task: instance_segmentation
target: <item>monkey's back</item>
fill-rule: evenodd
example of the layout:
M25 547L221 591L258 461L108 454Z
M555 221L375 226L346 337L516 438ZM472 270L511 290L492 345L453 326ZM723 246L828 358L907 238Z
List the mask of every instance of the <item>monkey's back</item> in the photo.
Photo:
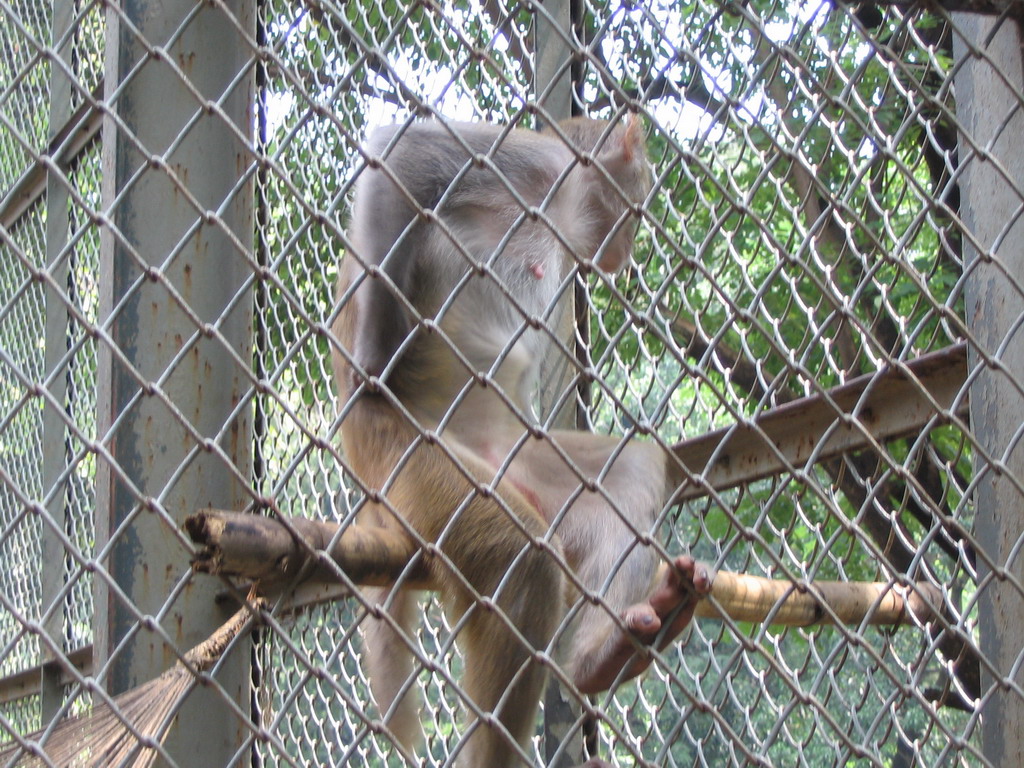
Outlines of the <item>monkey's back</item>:
M511 404L527 412L547 334L545 329L569 264L564 243L574 235L551 226L550 220L567 221L560 209L580 210L578 182L552 170L570 166L572 155L560 140L531 132L491 126L426 122L400 128L392 126L375 131L366 148L373 160L358 182L350 241L359 258L345 257L342 283L357 286L354 298L343 307L339 323L349 323L348 338L358 345L381 312L368 289L373 280L388 284L379 294L390 293L403 332L383 341L402 362L393 365L385 384L425 422L433 427L443 419L472 420L485 410L491 419ZM457 151L442 139L457 135ZM538 164L538 154L549 156ZM372 273L379 266L385 275Z

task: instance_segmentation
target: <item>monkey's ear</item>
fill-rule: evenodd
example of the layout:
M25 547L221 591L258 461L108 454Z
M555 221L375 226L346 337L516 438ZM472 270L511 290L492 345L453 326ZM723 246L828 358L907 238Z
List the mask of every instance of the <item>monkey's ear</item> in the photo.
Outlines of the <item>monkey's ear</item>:
M646 170L646 152L643 127L639 116L632 114L626 120L625 125L611 135L601 148L597 158L605 167L613 177L620 180L635 177L638 172Z
M634 164L646 162L646 150L644 133L641 118L635 113L631 113L627 119L622 138L623 151L627 153L629 161Z
M647 159L643 127L638 115L629 116L623 126L612 134L598 153L597 161L616 182L618 190L607 190L602 198L608 206L606 226L610 228L617 225L618 229L612 233L597 261L598 268L605 272L615 272L623 268L630 260L636 227L631 221L619 222L620 215L631 206L641 204L651 188L653 180Z

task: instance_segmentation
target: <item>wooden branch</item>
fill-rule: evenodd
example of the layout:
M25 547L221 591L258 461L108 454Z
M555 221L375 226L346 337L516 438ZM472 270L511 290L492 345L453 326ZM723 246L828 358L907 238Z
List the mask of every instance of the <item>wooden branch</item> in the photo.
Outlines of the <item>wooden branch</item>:
M336 574L331 565L316 556L321 551L355 582L367 586L381 586L393 583L401 574L417 551L414 543L399 530L350 525L339 536L340 524L293 517L284 519L207 508L186 519L184 526L192 541L202 547L192 561L193 571L258 581L265 585L292 580L337 581ZM413 582L426 581L425 570L416 567L410 575Z
M877 372L866 374L824 393L794 400L765 412L750 421L740 423L678 443L672 449L678 459L679 501L695 498L797 468L801 468L857 450L872 448L875 444L918 433L932 422L947 423L951 416L966 418L968 402L962 391L966 376L966 345L960 344L923 356L898 367L892 365Z
M195 571L275 584L290 579L311 582L337 582L333 567L320 562L313 552L322 550L352 581L360 585L381 586L393 583L406 569L416 549L401 532L349 524L339 536L340 524L295 518L284 519L208 509L189 517L184 524L188 533L202 548L191 564ZM851 624L897 624L929 621L941 603L941 594L932 585L918 584L911 590L887 583L791 582L723 571L716 573L710 597L697 605L697 617L720 619L727 616L734 620L800 626L839 622ZM433 588L424 568L415 566L405 584L413 588Z

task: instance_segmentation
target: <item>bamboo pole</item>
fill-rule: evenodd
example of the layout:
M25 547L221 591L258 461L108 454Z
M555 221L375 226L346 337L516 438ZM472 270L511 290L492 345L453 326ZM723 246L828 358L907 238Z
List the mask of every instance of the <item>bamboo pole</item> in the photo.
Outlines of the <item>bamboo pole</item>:
M195 571L275 584L285 581L332 582L337 580L335 567L342 570L354 583L370 586L388 585L405 573L404 585L426 589L433 587L423 566L409 563L418 549L402 531L349 524L342 532L338 523L246 514L208 508L187 519L185 527L194 542L202 546L192 562ZM716 572L709 597L699 602L695 615L707 619L725 619L792 626L808 626L832 623L890 625L930 621L941 604L941 592L927 582L906 586L887 582L855 583L822 581L796 582L786 579L771 579L724 571Z
M936 609L941 605L941 592L929 583L917 583L911 587L885 582L847 582L825 581L796 582L783 579L771 579L719 570L715 575L709 599L702 600L694 611L698 618L720 619L727 615L731 620L792 626L808 626L837 623L847 624L896 625L917 622L926 623L934 618Z

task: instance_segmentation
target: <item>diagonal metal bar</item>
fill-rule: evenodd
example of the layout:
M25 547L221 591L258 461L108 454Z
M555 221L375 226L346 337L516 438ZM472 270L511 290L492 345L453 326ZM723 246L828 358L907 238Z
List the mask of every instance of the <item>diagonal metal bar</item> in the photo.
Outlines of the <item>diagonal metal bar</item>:
M893 364L876 373L867 374L821 394L798 399L768 411L758 417L681 442L670 448L678 461L679 482L678 501L695 498L784 472L799 472L802 468L853 451L877 447L885 441L917 433L924 429L966 417L968 405L966 393L967 361L966 344L958 344L900 365Z

